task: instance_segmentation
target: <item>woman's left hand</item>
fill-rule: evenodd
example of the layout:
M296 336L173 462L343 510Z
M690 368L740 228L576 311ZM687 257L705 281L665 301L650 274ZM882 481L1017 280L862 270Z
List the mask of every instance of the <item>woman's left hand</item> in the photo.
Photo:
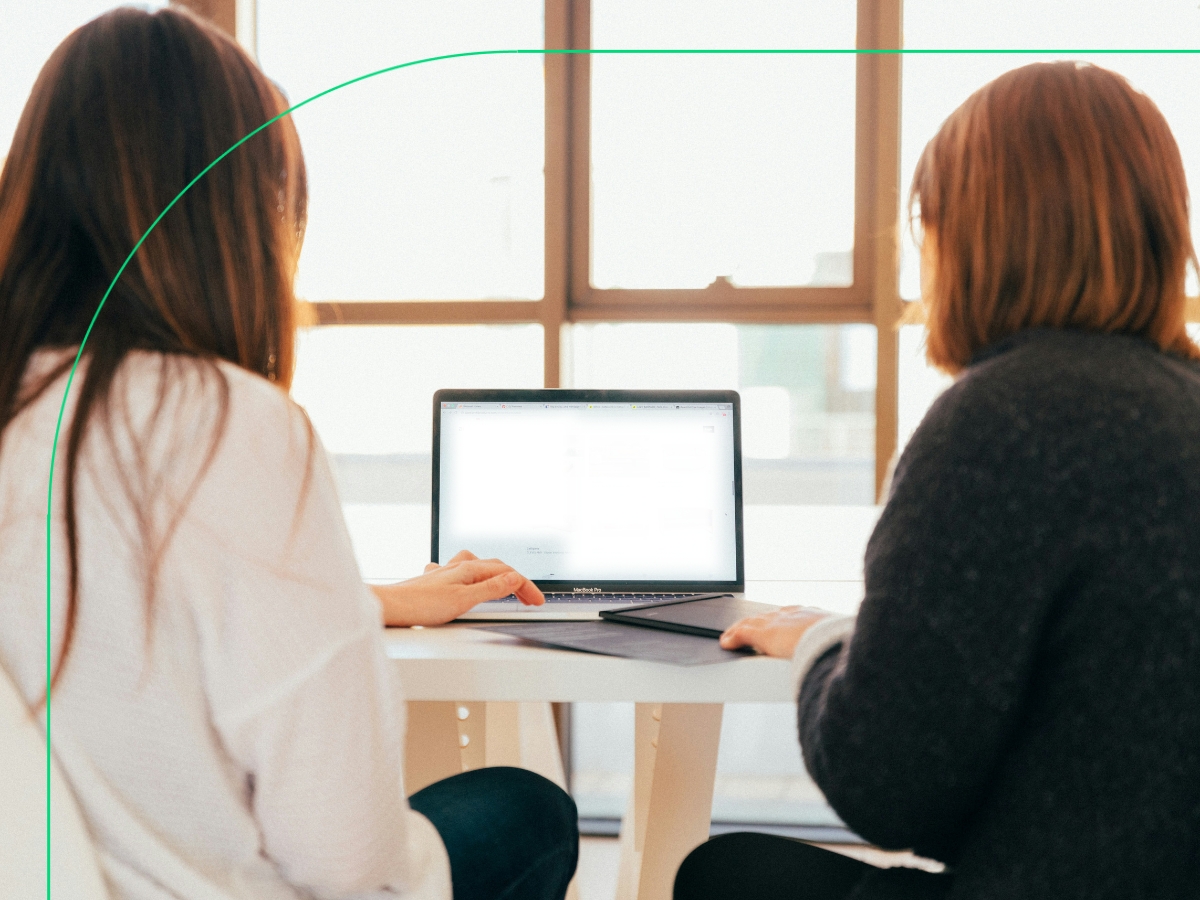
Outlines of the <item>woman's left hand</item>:
M430 564L426 566L424 574L400 583L369 586L380 600L384 624L390 626L437 625L449 622L479 603L514 595L525 605L540 605L545 602L543 594L534 583L501 561L494 559L482 560L464 549L444 565Z
M770 613L743 619L726 630L719 639L720 645L726 649L749 647L764 655L790 659L805 631L814 624L833 614L824 610L801 606L789 606Z

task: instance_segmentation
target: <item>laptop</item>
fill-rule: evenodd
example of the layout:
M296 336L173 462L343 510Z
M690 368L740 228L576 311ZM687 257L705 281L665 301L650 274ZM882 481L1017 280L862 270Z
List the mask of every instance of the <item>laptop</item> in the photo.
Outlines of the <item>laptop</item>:
M744 564L739 395L731 391L441 390L434 395L432 465L432 560L442 565L464 548L483 558L500 558L534 581L547 597L544 607L528 607L511 597L478 605L459 618L478 620L570 620L599 618L600 612L651 602L743 592Z

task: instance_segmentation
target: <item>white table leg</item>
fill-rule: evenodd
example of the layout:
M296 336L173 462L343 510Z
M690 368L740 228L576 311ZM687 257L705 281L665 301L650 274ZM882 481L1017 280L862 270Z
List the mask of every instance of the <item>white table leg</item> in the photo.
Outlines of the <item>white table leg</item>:
M520 745L520 765L543 776L565 790L567 786L564 766L551 704L547 702L523 702L518 704L518 725Z
M545 702L469 702L456 705L467 710L467 716L459 720L459 732L467 739L463 746L464 770L485 766L512 766L525 768L538 773L565 789L565 773L550 704Z
M436 781L463 772L459 732L455 713L457 703L437 701L409 701L407 705L407 720L405 758L405 788L410 795Z
M499 702L466 702L457 705L467 713L459 719L458 726L461 737L463 765L464 771L489 766L521 766L519 704Z
M617 900L670 900L676 871L689 852L708 838L723 705L719 704L637 704L635 714L635 763L634 784L621 832L621 857L617 891Z

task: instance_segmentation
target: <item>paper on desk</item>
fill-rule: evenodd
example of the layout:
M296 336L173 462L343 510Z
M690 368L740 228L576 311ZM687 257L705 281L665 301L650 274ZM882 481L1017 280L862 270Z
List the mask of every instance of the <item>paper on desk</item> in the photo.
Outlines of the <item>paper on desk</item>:
M531 622L507 625L475 626L480 630L505 634L550 647L687 666L702 665L741 659L753 654L748 651L728 651L721 648L715 639L681 633L601 621L576 622Z

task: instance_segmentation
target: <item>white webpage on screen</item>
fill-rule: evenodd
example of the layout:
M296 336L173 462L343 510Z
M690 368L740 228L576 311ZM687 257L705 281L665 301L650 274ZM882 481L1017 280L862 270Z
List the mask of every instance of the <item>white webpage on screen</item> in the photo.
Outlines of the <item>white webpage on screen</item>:
M652 580L733 581L736 577L736 539L733 412L730 404L530 403L482 403L443 404L439 482L439 562L445 562L461 549L508 562L533 580Z

